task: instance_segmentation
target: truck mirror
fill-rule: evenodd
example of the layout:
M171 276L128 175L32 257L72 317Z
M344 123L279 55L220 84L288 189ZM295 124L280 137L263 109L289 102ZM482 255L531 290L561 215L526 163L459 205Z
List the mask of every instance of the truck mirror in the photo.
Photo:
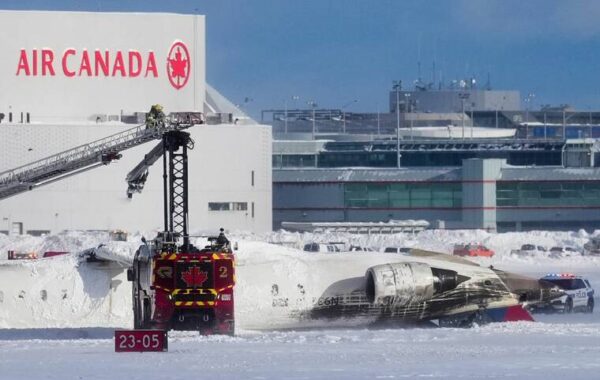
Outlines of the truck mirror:
M128 268L127 271L127 281L131 281L130 282L134 281L134 277L133 268Z
M238 249L238 243L236 242L234 242L234 248L233 246L234 251L237 251Z

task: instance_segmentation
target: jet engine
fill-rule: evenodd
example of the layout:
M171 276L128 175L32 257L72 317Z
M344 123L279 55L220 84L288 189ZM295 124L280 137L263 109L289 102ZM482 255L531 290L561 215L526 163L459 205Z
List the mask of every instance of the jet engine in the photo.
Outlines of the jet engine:
M435 295L455 288L459 283L459 275L454 271L430 267L427 263L409 262L407 263L392 263L379 265L369 268L366 273L366 294L368 302L372 304L378 304L400 306L428 301Z

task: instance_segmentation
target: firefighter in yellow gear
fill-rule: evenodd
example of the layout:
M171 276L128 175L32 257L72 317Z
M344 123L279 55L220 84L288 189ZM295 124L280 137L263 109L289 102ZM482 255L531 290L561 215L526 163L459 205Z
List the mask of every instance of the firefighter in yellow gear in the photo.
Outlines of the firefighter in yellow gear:
M155 104L151 106L150 112L146 115L146 128L155 128L159 126L164 126L165 119L166 117L163 111L163 107L159 104Z

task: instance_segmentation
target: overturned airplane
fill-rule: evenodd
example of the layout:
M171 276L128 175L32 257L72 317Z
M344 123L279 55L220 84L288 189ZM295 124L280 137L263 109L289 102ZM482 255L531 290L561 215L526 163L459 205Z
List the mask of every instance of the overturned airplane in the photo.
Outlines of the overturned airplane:
M407 255L356 252L344 253L317 253L296 258L287 256L262 264L249 258L238 265L237 307L241 318L249 328L262 328L265 323L272 327L318 326L324 324L340 326L378 324L394 325L430 323L440 326L470 326L476 323L534 320L524 306L548 301L561 296L563 292L553 284L479 265L465 259L445 254L414 249Z
M479 265L465 259L445 254L413 249L408 255L369 252L309 253L259 242L240 242L240 250L236 251L235 328L259 330L386 325L393 326L432 324L440 326L470 326L474 324L533 319L523 306L547 301L561 296L564 292L550 283ZM131 283L126 280L126 273L131 243L117 247L118 253L113 252L120 241L112 245L85 251L82 256L66 255L36 260L12 260L0 264L0 271L5 281L0 281L0 326L13 328L99 326L132 327ZM174 281L180 274L175 265Z

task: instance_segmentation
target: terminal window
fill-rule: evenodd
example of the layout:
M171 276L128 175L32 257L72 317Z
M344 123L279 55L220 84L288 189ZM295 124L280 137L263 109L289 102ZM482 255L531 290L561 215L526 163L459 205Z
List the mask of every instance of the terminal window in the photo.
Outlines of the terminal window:
M209 202L208 207L209 211L247 211L248 207L247 202Z
M344 192L345 206L352 208L457 208L461 207L462 201L462 185L459 183L397 183L383 184L347 183L344 188Z
M539 206L578 206L582 207L593 206L600 206L600 182L596 181L575 181L567 182L543 181L511 182L497 182L497 187L496 191L497 199L497 207L526 206L532 207Z

